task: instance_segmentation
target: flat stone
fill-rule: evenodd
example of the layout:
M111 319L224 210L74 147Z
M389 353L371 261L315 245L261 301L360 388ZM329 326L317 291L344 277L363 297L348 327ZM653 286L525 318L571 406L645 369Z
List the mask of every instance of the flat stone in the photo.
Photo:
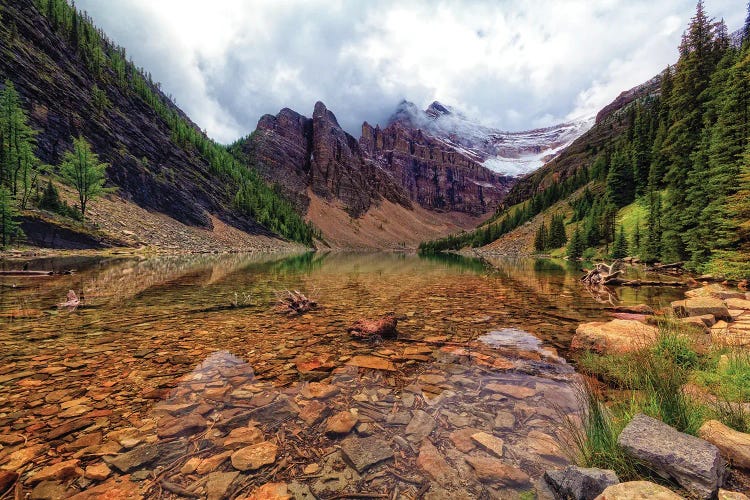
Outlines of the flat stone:
M14 446L18 444L23 443L25 440L23 436L19 434L0 434L0 445L9 446Z
M300 395L308 399L326 399L332 397L340 392L340 388L334 385L315 382L310 382L301 390Z
M479 432L472 435L471 438L482 447L486 449L499 458L503 457L503 451L504 443L502 439L485 432Z
M77 459L70 460L61 462L45 467L36 473L27 480L29 484L35 484L44 481L60 480L60 481L68 479L76 475L76 469L79 462Z
M157 429L157 434L159 438L186 436L194 434L205 429L207 425L205 418L199 415L191 414L190 415L177 417L167 416L162 417L159 421Z
M496 415L493 422L493 428L499 430L511 430L515 427L516 419L514 415L510 412L506 411L499 411Z
M716 420L709 420L702 425L698 432L698 436L708 442L716 446L719 450L722 456L730 462L733 466L746 469L750 469L750 434L742 433L728 427L722 423Z
M240 472L213 472L207 476L206 487L207 500L221 500L227 497L227 491L236 478L237 478Z
M646 481L633 481L616 484L608 487L594 500L685 500L682 496L678 495L665 487Z
M235 452L231 456L231 461L234 468L240 471L256 470L261 467L275 462L278 449L277 445L269 441L265 441L260 443L243 448Z
M96 486L90 487L85 490L70 497L70 500L129 500L142 498L143 496L139 491L139 486L128 478L112 477L110 479Z
M288 490L288 487L286 483L277 482L275 483L267 483L255 489L250 496L243 500L289 500L291 497Z
M657 336L658 331L656 327L632 320L615 319L608 322L590 322L579 325L571 342L571 350L587 350L603 354L619 354L639 350L651 344Z
M46 448L45 445L39 444L19 449L13 452L8 456L8 460L0 467L0 469L16 471L39 456L43 454L43 450Z
M531 397L535 395L537 391L535 389L519 385L495 383L489 383L483 388L486 390L491 392L500 394L518 399L523 399Z
M718 495L718 500L749 500L745 494L738 492L728 491L720 488Z
M104 457L105 462L109 465L113 466L123 473L128 473L155 460L159 455L159 446L155 443L141 446L125 453L112 457Z
M355 437L350 437L341 442L341 451L344 458L350 464L360 473L372 466L389 459L393 458L394 454L389 444L376 436L363 438Z
M29 500L52 500L65 499L70 497L70 493L67 491L67 487L62 483L54 481L43 481L36 485L31 492L29 496Z
M405 430L405 434L408 440L412 442L420 442L432 432L436 424L434 418L422 410L415 410L411 419Z
M79 419L67 421L61 425L54 428L47 435L47 440L55 440L68 434L85 428L95 424L95 421L88 418L81 418Z
M418 467L424 471L429 477L443 487L446 487L458 481L457 476L454 470L446 461L434 445L428 439L424 439L420 448L416 463Z
M195 471L197 474L202 475L212 472L216 471L216 469L228 459L229 459L232 454L232 449L224 452L202 459L200 463L196 466Z
M466 456L464 459L471 467L476 475L478 480L483 483L499 483L508 487L517 487L528 486L531 480L529 476L517 467L505 463L500 460L491 457L475 456Z
M359 419L349 411L342 411L328 418L326 422L325 430L326 434L333 435L340 435L349 434Z
M683 300L671 302L671 306L677 317L700 316L710 314L714 316L717 320L731 321L731 316L728 311L727 305L720 299L709 297L696 297Z
M104 463L98 463L93 465L89 465L85 470L84 477L95 481L102 481L108 478L111 473L110 468Z
M729 298L726 300L726 304L729 309L750 310L750 301L742 298Z
M674 479L678 484L697 497L709 499L715 497L726 474L725 464L717 447L701 439L679 432L660 421L642 414L637 414L619 435L618 443L627 453L640 460L660 474Z
M262 431L254 426L250 425L250 426L233 429L224 440L223 445L226 448L234 449L262 442L264 438Z
M312 400L306 405L302 407L299 413L299 417L309 426L314 426L320 422L330 413L330 409L326 404L316 400Z
M473 435L482 432L478 429L470 428L464 428L453 431L449 434L449 438L456 448L458 450L463 453L467 453L476 448L475 443L472 438Z
M347 365L371 369L389 371L396 371L395 365L387 359L375 356L363 355L354 356L354 357L346 363Z
M576 500L593 500L608 487L620 483L619 479L613 470L609 470L593 468L583 468L575 466L570 466L562 470L547 470L544 475L544 480L556 494L561 498Z

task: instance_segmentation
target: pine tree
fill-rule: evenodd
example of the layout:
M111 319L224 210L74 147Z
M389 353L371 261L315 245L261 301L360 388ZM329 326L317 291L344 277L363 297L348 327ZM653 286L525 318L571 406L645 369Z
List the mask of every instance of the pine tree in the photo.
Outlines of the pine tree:
M633 167L629 157L625 150L621 149L612 156L606 183L606 195L608 200L616 207L622 207L632 202L635 195L635 188L633 176Z
M36 132L28 125L26 117L21 107L19 95L11 81L7 80L4 83L4 88L0 94L0 186L8 187L13 197L18 195L19 182L23 182L28 176L33 177L38 161L32 152L36 149L35 138Z
M628 244L626 234L622 224L613 245L611 257L615 259L620 259L625 258L628 254Z
M586 246L584 242L583 237L581 233L579 225L577 225L570 240L568 244L567 251L567 256L571 259L578 259L582 257L584 251Z
M535 250L539 252L543 251L547 249L547 245L548 237L546 227L543 221L537 231L534 242L534 246Z
M643 259L648 262L655 262L661 259L662 222L662 207L661 194L657 191L651 190L649 194L649 211L647 223L647 227L646 244Z
M552 216L549 232L548 241L548 248L559 248L565 245L568 240L565 230L564 217L562 214L556 214Z
M4 187L0 186L0 248L6 248L20 233L19 225L17 220L18 212L15 206L15 202L8 189Z
M108 165L104 163L100 163L97 155L92 152L90 144L82 137L73 140L74 147L72 152L67 152L64 157L60 173L62 178L75 188L79 197L81 215L84 219L88 202L93 198L105 194L108 190L103 187L106 180L105 172Z
M636 255L640 255L641 242L640 225L639 221L637 219L635 226L631 242L631 252Z
M52 182L48 180L47 184L38 203L39 208L56 212L61 209L62 203L57 190Z
M634 125L632 157L633 155L633 175L635 183L636 194L641 195L646 192L649 179L649 174L651 162L650 119L644 106L638 105L636 109L636 115Z

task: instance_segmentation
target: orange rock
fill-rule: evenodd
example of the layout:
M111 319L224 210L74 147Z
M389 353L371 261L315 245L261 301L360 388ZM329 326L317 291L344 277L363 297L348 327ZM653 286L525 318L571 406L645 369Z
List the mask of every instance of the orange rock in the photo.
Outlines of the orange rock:
M76 473L76 469L79 461L77 459L73 459L48 466L36 473L28 479L28 484L35 484L42 481L55 480L64 480L73 477Z
M250 496L245 498L244 500L290 500L291 496L289 495L287 485L284 483L267 483L255 489Z
M378 370L393 371L397 371L393 363L387 359L374 356L364 355L353 356L353 358L347 362L347 365Z
M106 479L112 473L108 466L104 463L99 463L97 464L88 466L85 470L84 476L85 478L97 481L102 481Z

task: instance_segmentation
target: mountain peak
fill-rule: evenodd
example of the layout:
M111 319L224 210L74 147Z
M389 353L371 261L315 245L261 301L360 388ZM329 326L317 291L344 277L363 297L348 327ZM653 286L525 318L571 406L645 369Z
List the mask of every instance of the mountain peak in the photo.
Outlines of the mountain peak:
M438 101L433 101L425 111L426 114L432 117L436 118L443 115L447 115L452 114L451 108L444 105Z

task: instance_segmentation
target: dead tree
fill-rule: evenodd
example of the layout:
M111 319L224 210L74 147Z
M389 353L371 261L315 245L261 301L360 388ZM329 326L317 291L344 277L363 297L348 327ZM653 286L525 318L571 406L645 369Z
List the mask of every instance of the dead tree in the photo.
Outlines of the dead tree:
M287 290L277 295L277 311L292 315L297 315L305 313L317 307L317 303L314 299L309 298L297 290L291 291Z

